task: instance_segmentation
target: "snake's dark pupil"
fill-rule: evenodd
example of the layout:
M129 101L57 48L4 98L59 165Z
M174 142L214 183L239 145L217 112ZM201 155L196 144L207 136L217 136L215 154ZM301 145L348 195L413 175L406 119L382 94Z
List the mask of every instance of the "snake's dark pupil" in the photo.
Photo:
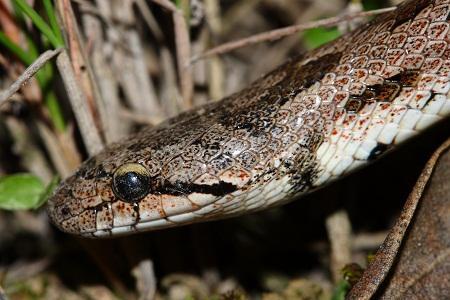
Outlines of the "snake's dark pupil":
M149 179L147 176L134 172L127 172L127 173L116 176L114 180L114 186L117 193L120 198L125 201L130 202L134 202L139 200L145 197L149 190Z

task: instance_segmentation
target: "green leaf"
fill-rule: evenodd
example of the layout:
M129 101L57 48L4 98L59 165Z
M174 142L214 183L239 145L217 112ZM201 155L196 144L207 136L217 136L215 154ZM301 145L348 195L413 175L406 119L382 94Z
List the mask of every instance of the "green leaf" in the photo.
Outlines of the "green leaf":
M331 300L345 300L345 297L350 288L350 284L345 280L343 280L339 282L335 288Z
M40 179L33 175L25 173L16 174L0 177L0 209L15 210L35 208L40 201L42 195L46 190L44 185Z
M307 30L303 33L303 38L305 46L309 49L314 49L326 43L335 39L341 35L341 34L336 27L332 27L334 28L315 28Z

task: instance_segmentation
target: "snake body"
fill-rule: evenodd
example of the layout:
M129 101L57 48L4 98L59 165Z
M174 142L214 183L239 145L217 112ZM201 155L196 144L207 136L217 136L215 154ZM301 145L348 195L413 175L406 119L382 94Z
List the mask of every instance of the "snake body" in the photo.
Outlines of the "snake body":
M396 10L379 16L370 22L332 42L287 62L241 91L217 102L211 103L180 115L156 127L145 129L119 143L113 144L85 162L75 174L65 180L57 189L48 204L48 212L52 221L63 231L90 237L100 237L151 230L228 217L259 210L285 203L317 188L377 158L380 154L432 125L450 113L450 63L449 0L411 0L400 4Z

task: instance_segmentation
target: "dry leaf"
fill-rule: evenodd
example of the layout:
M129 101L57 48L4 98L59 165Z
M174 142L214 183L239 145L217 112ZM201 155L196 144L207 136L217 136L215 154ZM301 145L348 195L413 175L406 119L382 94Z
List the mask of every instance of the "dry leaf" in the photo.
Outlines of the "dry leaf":
M450 150L450 140L447 140L433 155L426 166L408 199L398 220L359 282L353 287L346 299L369 299L374 296L378 299L444 299L449 296L450 286L450 233L450 208L448 200L450 196Z

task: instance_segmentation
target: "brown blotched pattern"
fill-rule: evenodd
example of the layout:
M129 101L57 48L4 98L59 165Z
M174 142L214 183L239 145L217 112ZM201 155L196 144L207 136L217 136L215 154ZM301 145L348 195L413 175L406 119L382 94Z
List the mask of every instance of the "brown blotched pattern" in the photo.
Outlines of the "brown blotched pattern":
M222 100L180 115L155 128L148 128L122 142L114 144L83 164L78 172L63 182L49 201L49 215L57 226L67 232L89 236L104 236L150 230L237 215L281 204L336 178L375 158L384 151L428 127L450 113L450 47L449 18L450 0L422 1L406 1L395 11L384 15L331 43L286 63L242 91ZM121 191L120 195L138 195L141 190L150 191L143 198L119 199L112 186L112 179L117 169L125 164L140 164L147 170L144 177L131 173L121 174L121 184L131 190ZM143 178L146 186L140 188Z

